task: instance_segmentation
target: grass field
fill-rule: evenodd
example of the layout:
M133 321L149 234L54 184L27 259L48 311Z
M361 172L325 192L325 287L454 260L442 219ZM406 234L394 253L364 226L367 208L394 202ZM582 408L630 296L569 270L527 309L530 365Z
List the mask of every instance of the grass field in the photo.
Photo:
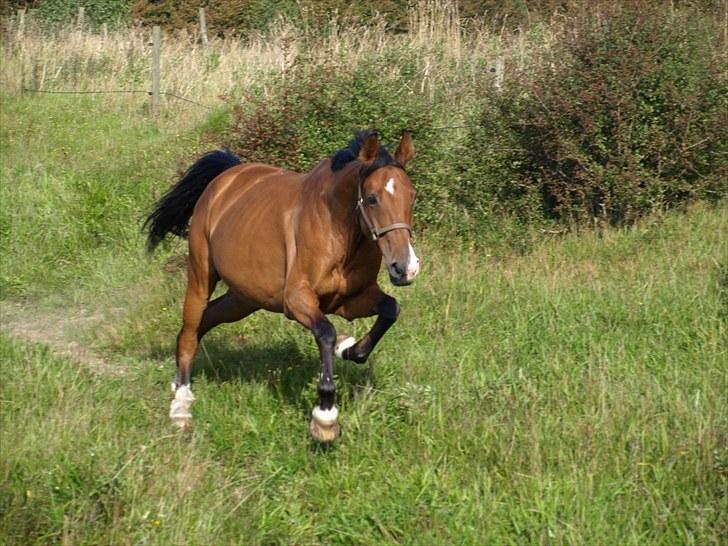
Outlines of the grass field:
M317 355L312 336L280 316L261 313L210 333L196 362L194 428L189 434L174 430L166 417L184 275L163 265L185 247L179 242L152 259L145 255L138 222L153 199L196 152L205 129L152 124L101 98L23 97L2 99L0 221L3 333L0 341L3 387L0 402L0 544L724 544L728 531L728 208L725 203L652 217L632 228L541 239L525 255L489 255L425 232L418 243L424 271L413 287L392 291L400 300L403 315L365 367L346 362L336 367L343 437L330 449L317 448L308 439L307 420L316 397ZM70 345L89 348L97 359L65 357L56 349ZM363 334L367 325L335 322L340 332ZM6 332L31 332L35 327L32 344Z

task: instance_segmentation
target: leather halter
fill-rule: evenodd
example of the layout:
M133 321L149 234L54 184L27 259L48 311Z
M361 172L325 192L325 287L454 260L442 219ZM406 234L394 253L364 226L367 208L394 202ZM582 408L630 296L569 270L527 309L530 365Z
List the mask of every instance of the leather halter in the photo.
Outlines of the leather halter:
M358 191L358 195L356 208L359 210L364 221L370 232L372 240L375 241L383 235L391 231L398 229L407 229L411 237L412 229L409 224L402 222L393 223L381 228L375 227L374 224L366 211L366 206L365 206L362 194L362 187L365 177L361 177L357 184Z

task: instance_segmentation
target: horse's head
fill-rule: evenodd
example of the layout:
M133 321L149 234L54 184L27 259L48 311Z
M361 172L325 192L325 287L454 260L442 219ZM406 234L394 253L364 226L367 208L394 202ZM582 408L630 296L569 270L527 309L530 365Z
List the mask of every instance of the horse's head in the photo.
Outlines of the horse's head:
M414 148L410 134L405 132L394 155L394 161L385 151L382 155L376 132L369 135L362 144L358 159L362 163L358 188L358 206L361 227L365 235L376 241L382 253L392 283L399 286L411 284L419 272L419 262L411 242L411 228L413 220L413 207L416 191L404 168L406 164L414 155Z

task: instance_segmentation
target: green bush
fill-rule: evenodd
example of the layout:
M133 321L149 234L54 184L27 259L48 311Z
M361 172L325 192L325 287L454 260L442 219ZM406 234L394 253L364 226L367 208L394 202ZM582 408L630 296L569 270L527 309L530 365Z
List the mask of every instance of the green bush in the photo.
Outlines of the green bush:
M411 76L407 63L394 64L389 56L361 58L355 65L340 64L336 59L314 60L304 55L285 78L266 89L266 93L254 92L247 95L233 111L232 123L224 138L228 146L246 161L264 162L300 171L311 169L323 158L346 146L356 130L368 127L378 130L392 153L403 130L413 131L416 141L416 159L411 165L413 176L424 190L420 192L417 204L417 215L420 222L431 224L441 217L447 194L442 187L450 181L442 172L447 151L441 140L445 136L434 131L436 108L421 94L411 91L411 86L406 84Z
M231 146L247 160L273 162L290 168L309 169L324 156L344 146L351 139L354 129L373 126L386 137L394 140L405 128L416 130L432 122L422 96L397 88L401 81L397 74L388 76L382 72L393 68L383 59L363 59L354 66L348 66L333 60L310 60L303 57L285 78L268 87L265 99L255 90L244 98L234 112L234 123L228 135Z
M720 37L715 17L688 10L664 11L656 4L623 2L574 13L549 29L552 46L535 51L519 70L508 64L502 93L494 91L490 74L475 67L449 66L444 56L438 59L440 73L453 76L432 95L420 91L423 52L396 41L381 52L364 54L353 62L303 51L283 77L261 89L249 91L234 110L224 141L246 161L260 161L298 170L309 170L323 157L343 147L357 128L374 127L393 145L404 128L413 130L418 154L409 168L419 190L416 212L418 227L432 226L490 244L500 236L526 249L529 229L565 224L592 222L594 218L618 224L632 222L645 213L699 199L716 200L727 194L728 126L728 89L715 45ZM468 72L482 74L476 84L461 75ZM313 37L307 46L311 52L318 42ZM456 129L458 125L473 126L470 130Z
M199 7L206 8L206 19L210 35L247 33L252 30L262 30L267 28L273 20L280 16L293 17L299 12L295 0L222 0L214 2L203 0L196 2L181 2L177 0L131 0L130 19L149 25L159 25L167 29L185 29L196 32L199 28Z
M84 7L84 18L86 23L96 27L104 23L116 26L126 23L130 6L132 0L42 0L39 4L37 10L38 15L44 20L51 23L61 24L75 21L80 7Z
M504 152L495 164L500 182L496 184L498 197L520 207L524 198L533 206L538 195L545 215L573 222L599 217L614 223L630 222L652 209L674 206L698 198L717 199L726 194L728 150L728 90L725 79L725 68L714 55L719 37L715 20L690 11L668 11L654 3L599 4L567 20L553 47L522 71L512 71L504 92L484 102L479 122L483 129L513 150ZM483 138L473 134L470 150L477 155ZM469 173L484 174L489 170L479 165L471 166Z

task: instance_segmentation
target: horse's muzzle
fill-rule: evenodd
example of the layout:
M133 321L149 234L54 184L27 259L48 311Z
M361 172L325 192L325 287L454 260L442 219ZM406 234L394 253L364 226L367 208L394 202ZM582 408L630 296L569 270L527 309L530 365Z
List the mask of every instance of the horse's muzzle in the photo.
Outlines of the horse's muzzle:
M398 286L406 286L410 284L414 281L414 278L409 279L405 276L396 277L394 276L390 273L390 280L393 285Z
M393 262L387 266L391 283L396 286L405 286L411 284L419 273L420 267L420 263L411 245L409 245L409 253L406 261L397 261Z

